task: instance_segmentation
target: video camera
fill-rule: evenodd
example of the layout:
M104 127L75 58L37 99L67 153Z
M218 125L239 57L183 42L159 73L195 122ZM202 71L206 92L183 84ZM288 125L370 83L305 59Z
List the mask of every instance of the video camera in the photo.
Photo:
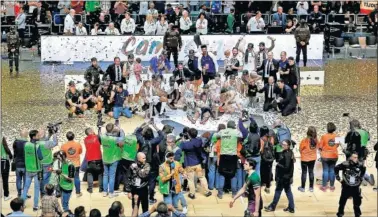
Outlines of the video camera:
M59 127L62 123L63 122L58 122L56 123L48 123L47 127L48 131L50 134L54 134L58 132L59 128Z

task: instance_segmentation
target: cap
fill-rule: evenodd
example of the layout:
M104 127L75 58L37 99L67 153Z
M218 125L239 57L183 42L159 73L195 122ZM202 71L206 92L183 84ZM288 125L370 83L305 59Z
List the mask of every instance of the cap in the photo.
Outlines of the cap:
M226 93L228 91L227 88L222 88L221 90L221 94Z
M134 54L129 54L128 57L128 59L134 59Z
M254 47L254 44L252 43L248 43L248 47L254 48L252 47Z
M68 85L69 86L75 86L75 82L71 80Z
M264 42L260 42L259 45L260 46L265 46L265 43Z
M248 70L243 70L242 73L244 75L248 75L249 74Z
M236 126L236 125L234 121L230 120L229 122L228 120L227 127L228 128L234 128L235 130Z

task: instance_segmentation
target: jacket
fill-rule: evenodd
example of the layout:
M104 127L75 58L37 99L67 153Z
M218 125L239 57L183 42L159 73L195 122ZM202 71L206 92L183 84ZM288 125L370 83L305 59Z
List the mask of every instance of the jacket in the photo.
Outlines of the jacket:
M16 139L13 144L14 158L15 158L16 168L25 168L25 161L24 148L27 141L28 143L27 139L21 138L20 139Z
M160 164L160 162L155 161L160 159L159 158L156 154L157 152L157 147L159 144L164 138L164 134L162 131L158 131L158 137L154 138L150 140L147 140L143 137L142 132L143 128L138 127L135 131L135 135L137 139L137 143L139 144L139 152L143 152L146 156L146 161L152 165L150 166L154 169L158 169L157 168Z
M180 33L179 33L175 31L167 31L164 36L163 40L163 44L164 48L181 48L182 46L182 39Z
M194 166L198 165L202 163L203 159L207 159L206 158L205 156L201 156L203 155L202 148L203 143L201 139L199 138L194 138L189 141L183 142L180 145L181 148L185 155L184 162L185 162L185 166Z
M212 53L211 52L207 52L207 55L210 56L210 57L213 61L215 69L215 73L218 72L219 69L216 56ZM203 67L202 64L201 60L203 56L202 52L198 58L198 69L202 72Z
M297 101L296 96L293 91L288 85L284 85L284 88L282 90L278 88L278 93L277 93L279 96L280 97L284 99L280 102L283 106L286 106L290 104L292 105L296 105Z
M104 80L109 76L112 82L119 82L126 83L126 80L122 73L124 64L123 62L120 63L121 73L121 79L120 81L116 81L116 72L115 65L114 63L108 66L108 67L103 77L103 81Z
M269 96L269 86L270 88L269 84L265 84L263 88L258 91L259 92L261 93L264 92L264 96L265 102L270 102L274 99L276 94L279 90L279 88L277 84L275 82L273 85L273 93L270 99Z
M305 27L300 26L295 30L294 35L295 38L297 43L304 42L305 42L307 46L309 43L310 37L311 39L311 34L309 29L307 25L303 26Z
M183 77L181 74L179 69L178 68L173 71L173 76L177 79L191 78L193 75L193 74L188 68L184 67L182 71L183 71Z
M19 53L20 41L18 32L15 31L13 34L10 32L7 33L7 43L8 53L10 54L15 53L13 54L18 55ZM15 51L13 52L10 51L13 49L15 49Z
M268 76L273 76L276 81L277 79L277 72L279 67L278 66L278 61L274 59L272 59L272 65L271 63L270 68L267 68L268 72L267 71ZM262 65L255 70L260 73L257 74L263 75L262 76L264 79L265 77L266 71L265 66L267 63L268 59L264 59L266 60L263 60ZM261 72L258 71L263 71Z
M293 88L294 85L299 85L300 83L300 71L296 64L292 65L294 66L289 66L288 71L289 69L289 74L287 74L284 78L284 80L285 84L286 84L292 88Z
M316 150L317 145L317 141L311 141L311 139L310 138L306 138L301 141L299 149L301 157L301 161L305 162L314 161L317 159L317 148ZM313 142L313 144L310 143Z
M132 188L136 188L138 189L149 186L148 185L149 179L149 174L151 169L149 163L142 164L138 163L133 163L130 167L130 174L126 183L126 187L125 188L126 192L131 192ZM138 184L139 181L139 186Z
M272 17L272 22L277 22L277 25L281 25L279 24L280 18L278 13L274 13ZM282 13L282 21L281 26L284 27L286 26L287 19L286 18L286 14L284 13Z
M356 187L360 186L364 178L365 173L366 171L366 167L362 164L359 162L355 163L351 161L344 161L344 162L335 166L335 175L337 180L340 181L341 180L342 185L343 186ZM343 175L342 174L343 179L342 180L341 179L339 173L341 170ZM354 179L354 182L350 181Z
M93 80L94 84L95 85L99 85L100 81L100 74L102 74L103 76L104 73L100 66L95 67L92 65L87 68L87 69L84 76L85 80L90 84Z
M293 180L292 181L293 176L295 159L294 156L293 152L290 150L284 150L281 155L281 158L278 160L276 168L276 182L279 182L287 184L291 184Z
M178 161L174 161L174 173L173 177L169 174L171 174L171 165L166 162L160 165L159 170L159 175L163 183L164 182L168 182L172 177L175 181L175 183L176 183L174 188L176 193L180 193L181 191L181 183L180 174L184 174L184 170L182 166ZM171 185L170 188L171 189L172 189Z

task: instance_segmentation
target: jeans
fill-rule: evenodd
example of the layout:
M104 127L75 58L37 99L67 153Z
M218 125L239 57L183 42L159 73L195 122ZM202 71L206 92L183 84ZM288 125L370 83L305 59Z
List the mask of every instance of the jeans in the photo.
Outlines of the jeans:
M185 198L184 197L182 193L183 192L176 193L172 191L167 195L163 195L164 202L167 204L170 204L177 209L178 207L178 202L181 198ZM181 200L182 206L183 207L187 207L187 204L185 199L183 200Z
M20 197L22 193L22 189L24 188L26 179L26 172L25 168L16 168L16 185L19 198Z
M259 157L252 157L252 159L256 161L256 165L255 172L258 173L259 177L260 176L260 172L261 160L261 156L257 156Z
M76 192L76 194L80 194L81 190L80 185L80 179L79 175L80 171L80 167L75 167L74 183Z
M72 192L73 191L68 191L62 190L62 205L63 211L65 211L69 210L69 200L71 196Z
M103 183L103 188L104 192L114 193L114 188L115 176L118 163L118 161L115 162L111 164L104 164L104 168Z
M225 177L219 173L218 174L218 181L217 179L218 184L217 188L218 192L218 195L223 195L223 191L225 183ZM237 178L237 174L235 174L235 175L231 180L231 185L232 195L235 195L237 192L237 181L238 183Z
M297 43L296 52L296 62L298 67L299 65L300 56L301 50L303 55L303 60L304 66L306 66L307 60L307 45L302 46L300 43Z
M5 159L1 159L1 170L2 180L4 197L8 197L9 195L9 177L10 165L10 161Z
M49 181L51 174L51 170L50 172L51 165L43 165L43 180L41 182L41 194L44 195L45 193L45 184L46 186L49 182Z
M243 187L245 180L246 173L243 168L238 168L236 172L237 182L237 191L238 191Z
M322 158L323 174L322 181L322 185L323 187L327 187L328 180L329 182L330 180L330 187L334 187L335 179L335 170L334 172L336 162L335 160L325 159Z
M213 156L215 157L209 158L208 167L208 186L209 190L213 190L215 186L216 187L217 187L216 176L217 164L216 166L217 160L217 156Z
M267 162L263 160L261 163L261 185L265 185L266 188L270 188L273 175L272 172L272 166L273 162Z
M116 174L115 189L119 189L119 185L122 184L123 184L123 191L126 192L126 187L128 179L128 177L130 174L130 167L133 162L125 159L121 159L118 164L117 172Z
M114 107L113 109L113 113L114 119L117 119L123 114L125 117L130 118L132 117L132 114L129 108L128 107L122 108L124 107Z
M302 173L301 178L301 187L304 188L305 188L305 186L307 175L307 170L309 174L310 184L310 188L313 188L314 184L314 171L315 159L314 161L310 161L306 162L302 161L301 164Z
M93 175L98 175L99 189L101 193L103 190L103 168L104 168L101 160L97 161L89 161L88 164L87 173L88 191L91 192L93 191Z
M149 184L148 182L149 190L149 198L150 200L154 200L155 190L156 184L156 180L158 176L158 172L153 170L152 172L151 170L148 179L149 177Z
M22 198L25 202L27 198L27 194L33 180L34 178L34 195L33 204L33 208L38 208L38 205L40 193L40 181L38 178L38 173L34 173L26 172L26 176L25 183L22 195Z
M279 201L282 191L284 189L289 202L289 208L294 210L295 206L294 205L294 200L293 195L291 190L291 186L290 183L284 183L278 182L276 188L273 201L270 205L273 209L275 209Z

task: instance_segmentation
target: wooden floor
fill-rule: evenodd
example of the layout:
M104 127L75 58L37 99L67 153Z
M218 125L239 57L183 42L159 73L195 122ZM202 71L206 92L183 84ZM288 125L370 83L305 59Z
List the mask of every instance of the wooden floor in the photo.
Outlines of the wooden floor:
M281 199L274 213L269 213L263 212L263 216L335 216L337 211L340 192L340 186L338 182L336 185L336 191L325 193L319 190L318 185L313 193L308 192L302 193L297 190L300 183L301 170L300 169L300 160L297 159L294 175L295 179L292 188L295 204L295 214L289 214L282 211L287 205L287 198L283 192ZM196 200L189 199L186 193L186 197L188 204L188 216L242 216L245 208L241 200L236 202L234 208L230 209L227 205L231 199L231 195L227 194L221 199L216 198L216 189L211 197L206 198L199 193L196 194ZM131 202L123 193L114 199L105 198L95 189L96 193L90 194L86 191L87 184L82 181L81 186L83 196L79 198L73 195L70 201L70 209L73 210L78 206L84 206L88 215L91 208L96 208L100 210L103 216L107 215L107 211L113 201L121 201L125 207L125 216L131 216ZM362 187L362 216L377 216L377 193L372 190L372 186ZM121 127L127 132L131 132L142 122L142 118L133 118L131 119L121 119ZM263 200L264 206L272 201L274 194L274 182L269 195L262 191ZM15 183L15 176L12 172L10 179L10 194L13 198L17 195ZM24 212L32 216L40 216L40 212L32 212L32 198L26 202L27 208ZM11 212L9 201L5 202L2 197L1 202L1 213L6 214ZM353 211L353 205L351 200L349 200L345 209L345 216L354 216ZM377 177L376 169L372 167L367 169ZM162 201L162 196L157 192L157 199ZM33 195L33 186L30 187L29 194ZM245 198L243 202L248 202Z

